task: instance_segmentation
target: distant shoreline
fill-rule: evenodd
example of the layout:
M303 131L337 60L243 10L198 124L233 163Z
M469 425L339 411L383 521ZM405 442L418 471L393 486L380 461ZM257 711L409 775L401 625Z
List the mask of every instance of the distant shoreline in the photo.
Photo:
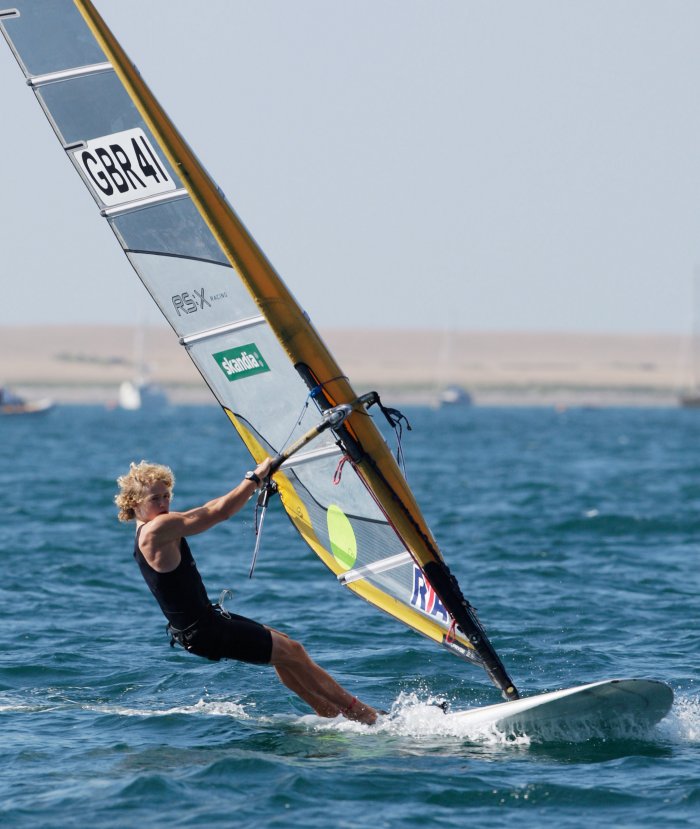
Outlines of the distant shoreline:
M468 389L477 405L632 406L676 406L679 392L689 380L689 338L672 335L636 335L535 332L456 332L449 334L431 330L322 330L324 340L358 392L376 388L389 400L426 405L435 404L439 389L452 382ZM110 405L115 402L119 383L134 376L135 331L129 326L9 326L0 330L0 382L30 397L51 396L57 403ZM214 403L209 390L169 327L153 327L144 332L152 379L165 387L174 403Z

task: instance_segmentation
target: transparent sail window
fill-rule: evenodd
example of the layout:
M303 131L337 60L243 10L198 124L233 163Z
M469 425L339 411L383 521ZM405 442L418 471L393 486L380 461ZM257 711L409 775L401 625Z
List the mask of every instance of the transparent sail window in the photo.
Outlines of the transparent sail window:
M148 128L114 72L109 71L103 73L54 82L41 87L37 91L37 95L64 144L69 145L111 135L138 127L150 136ZM179 184L179 180L161 152L160 162L166 165L171 179ZM155 139L151 138L151 143L156 144Z
M13 49L27 76L35 76L105 62L107 58L71 0L0 0L0 9L18 9L19 17L8 18L2 23Z
M180 256L227 265L228 261L210 230L189 198L183 198L172 202L155 205L113 218L111 223L125 249L138 252L157 253L175 256Z

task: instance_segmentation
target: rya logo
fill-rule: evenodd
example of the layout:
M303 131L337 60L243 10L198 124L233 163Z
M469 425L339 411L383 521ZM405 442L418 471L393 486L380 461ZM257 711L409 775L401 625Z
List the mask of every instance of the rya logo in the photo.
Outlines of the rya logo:
M411 605L433 617L439 618L446 622L450 619L447 611L422 571L414 565L413 576L413 590L411 600Z

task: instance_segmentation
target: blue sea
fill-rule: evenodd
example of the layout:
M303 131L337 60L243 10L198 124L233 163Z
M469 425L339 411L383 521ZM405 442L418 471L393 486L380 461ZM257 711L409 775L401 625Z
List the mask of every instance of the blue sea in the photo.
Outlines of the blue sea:
M291 634L350 691L394 715L375 727L318 718L279 683L270 668L205 661L168 646L163 620L132 559L133 527L117 523L113 499L116 477L141 458L171 464L177 476L174 509L194 506L236 485L250 464L225 416L213 406L177 407L152 415L66 405L41 418L1 419L2 577L0 584L0 826L109 829L214 826L334 828L425 827L698 827L700 819L700 412L669 409L407 408L412 430L403 434L408 478L450 565L523 694L531 694L612 677L660 678L671 684L676 696L671 714L650 732L617 738L582 733L558 742L471 732L430 703L445 701L453 711L500 701L483 671L457 659L343 590L302 542L274 501L266 518L255 578L247 578L254 544L254 503L229 522L191 541L211 597L232 588L231 608Z

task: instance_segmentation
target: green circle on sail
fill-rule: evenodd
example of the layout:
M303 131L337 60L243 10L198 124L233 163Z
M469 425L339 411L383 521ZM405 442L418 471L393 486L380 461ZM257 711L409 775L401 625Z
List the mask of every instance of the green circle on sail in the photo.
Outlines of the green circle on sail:
M357 556L357 545L355 535L349 519L337 505L330 505L327 511L327 522L331 551L338 564L347 569L351 569L355 564Z

